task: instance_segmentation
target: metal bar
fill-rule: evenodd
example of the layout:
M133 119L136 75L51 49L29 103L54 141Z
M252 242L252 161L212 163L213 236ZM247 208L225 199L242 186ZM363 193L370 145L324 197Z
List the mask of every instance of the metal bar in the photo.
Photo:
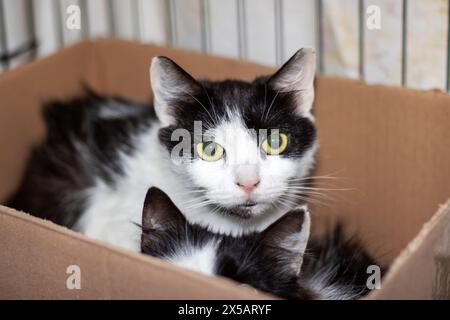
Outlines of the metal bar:
M275 32L276 55L276 62L279 67L284 61L284 41L283 8L283 0L274 0L274 4Z
M245 1L243 0L236 0L237 12L238 39L238 45L239 55L240 59L247 59L248 52L247 51L247 31L246 14L246 10Z
M0 57L0 62L3 63L8 62L23 55L28 54L35 52L37 48L37 44L36 41L32 41L24 44L11 51L9 50L6 52L1 54Z
M29 38L30 47L29 56L30 60L32 60L36 58L37 54L37 38L35 28L34 6L34 0L27 0L26 4L27 26Z
M402 50L401 54L402 64L401 62L402 66L401 82L402 86L406 86L407 84L407 41L408 31L407 27L408 19L407 14L408 4L407 0L402 0Z
M201 30L202 40L201 38L202 51L206 53L212 52L211 51L211 26L210 11L209 0L201 0L200 7Z
M364 0L359 0L358 5L358 31L359 41L358 45L359 53L359 78L362 80L366 79L365 78L365 9Z
M63 31L65 27L63 23L63 19L62 16L63 14L60 0L54 0L54 5L53 10L56 27L57 39L58 42L60 47L64 46L64 35Z
M37 44L35 32L34 11L34 6L31 0L27 0L24 2L25 6L26 24L29 39L24 43L20 45L16 48L10 50L7 46L7 39L5 18L4 13L5 13L2 0L0 3L0 14L1 36L0 34L2 51L0 54L0 63L5 66L5 69L9 67L9 63L16 58L20 57L26 54L30 60L35 58L37 51Z
M109 0L108 3L107 9L108 13L108 20L109 32L111 36L115 36L117 32L117 30L115 22L115 9L114 0Z
M320 74L323 74L325 69L324 62L324 42L323 21L323 1L321 0L317 0L316 3L316 35L317 39L318 61L318 69Z
M450 0L448 0L448 10L447 15L448 13L447 22L447 61L446 80L446 88L449 93L450 91Z
M8 49L7 47L8 43L7 39L5 15L4 9L4 5L3 0L0 0L0 46L1 54L2 56L7 53ZM6 71L9 67L9 62L6 58L6 60L2 61L2 66Z
M88 37L90 33L89 16L87 1L88 0L80 0L79 2L81 14L81 20L82 24L81 31L83 37Z
M177 23L176 0L168 0L166 9L167 9L167 41L170 46L176 46L178 42L177 33Z
M138 40L142 40L142 38L141 17L139 13L139 0L132 0L132 12L133 18L132 16L133 24L133 34L135 39Z

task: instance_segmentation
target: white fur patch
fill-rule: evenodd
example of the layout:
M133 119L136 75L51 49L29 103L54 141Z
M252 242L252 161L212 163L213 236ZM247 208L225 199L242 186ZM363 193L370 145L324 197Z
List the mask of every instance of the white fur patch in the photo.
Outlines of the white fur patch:
M309 284L312 290L319 295L319 300L351 300L355 299L359 297L363 291L362 288L359 293L352 285L338 284L330 284L335 276L337 271L336 268L338 266L330 264L317 269L315 273L309 281Z
M197 247L186 246L183 250L179 252L178 251L176 255L165 258L172 263L181 267L208 275L215 275L216 255L217 243L213 242L209 242L201 248Z
M318 300L353 300L360 297L361 293L354 291L352 287L348 285L330 285L326 283L317 282L311 281L312 286L311 287L313 291L319 295ZM363 292L363 290L360 291Z

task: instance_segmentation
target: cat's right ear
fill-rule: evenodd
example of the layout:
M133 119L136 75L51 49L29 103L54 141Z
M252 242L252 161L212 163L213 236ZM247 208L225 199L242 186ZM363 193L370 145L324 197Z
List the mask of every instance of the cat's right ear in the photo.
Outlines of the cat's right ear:
M295 97L296 103L296 112L300 115L305 116L310 114L314 98L314 79L316 67L316 54L314 49L310 48L304 48L297 51L267 82L278 92L291 93Z
M142 217L142 226L143 230L159 230L161 231L174 230L185 226L186 220L181 212L167 195L161 190L155 187L151 187L148 191L145 199Z
M195 79L169 58L161 56L153 58L151 63L150 72L151 84L154 96L154 107L158 117L164 126L170 125L175 123L175 120L173 112L177 102L183 99L192 99L201 90L201 86Z

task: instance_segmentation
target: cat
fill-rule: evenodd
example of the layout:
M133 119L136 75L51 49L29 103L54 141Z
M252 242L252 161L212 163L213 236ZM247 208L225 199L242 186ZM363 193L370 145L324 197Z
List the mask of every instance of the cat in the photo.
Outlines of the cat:
M228 236L210 232L206 228L189 223L181 212L165 193L153 186L146 195L142 218L141 253L166 260L176 265L209 275L223 276L286 299L357 299L368 293L366 268L376 264L357 241L346 239L339 224L331 234L310 239L311 216L305 204L289 211L262 232L254 232L238 237Z
M153 57L150 70L154 98L153 105L135 103L121 98L100 96L90 92L84 97L65 102L50 103L44 109L44 118L48 128L45 140L33 150L21 186L6 204L12 207L58 223L95 238L135 251L140 249L140 230L135 225L141 219L139 205L149 187L155 186L167 192L189 221L216 233L237 236L263 230L279 218L289 209L304 201L318 143L312 110L314 95L315 53L313 49L300 49L274 75L259 77L250 82L236 80L212 81L197 81L168 57ZM183 152L176 151L184 144Z

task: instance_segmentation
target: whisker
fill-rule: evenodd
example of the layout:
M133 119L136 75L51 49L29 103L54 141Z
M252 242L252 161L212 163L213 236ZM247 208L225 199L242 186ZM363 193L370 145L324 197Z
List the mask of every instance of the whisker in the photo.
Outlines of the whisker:
M216 110L209 95L207 90L203 84L202 87L207 97L216 119L217 122L219 119L218 114L217 116Z
M204 201L206 202L202 202L194 205L188 206L184 209L189 210L191 210L200 208L205 207L216 202L211 201Z
M288 196L290 201L295 203L296 205L296 206L300 204L298 201L299 200L308 203L326 206L328 207L330 206L329 204L325 202L314 198L308 197L300 197L297 195L285 195L285 197L282 197L283 201L286 200L286 196Z
M211 114L207 109L199 100L189 93L187 92L183 92L193 98L194 100L200 104L207 113L211 119L212 120L212 124L216 123L215 122L215 121Z
M266 121L272 107L276 99L281 91L281 87L277 92L272 101L266 113L265 114L264 121Z
M288 186L285 188L294 189L298 189L316 191L353 191L357 189L352 188L320 188L312 187L300 186L290 185L292 186Z

